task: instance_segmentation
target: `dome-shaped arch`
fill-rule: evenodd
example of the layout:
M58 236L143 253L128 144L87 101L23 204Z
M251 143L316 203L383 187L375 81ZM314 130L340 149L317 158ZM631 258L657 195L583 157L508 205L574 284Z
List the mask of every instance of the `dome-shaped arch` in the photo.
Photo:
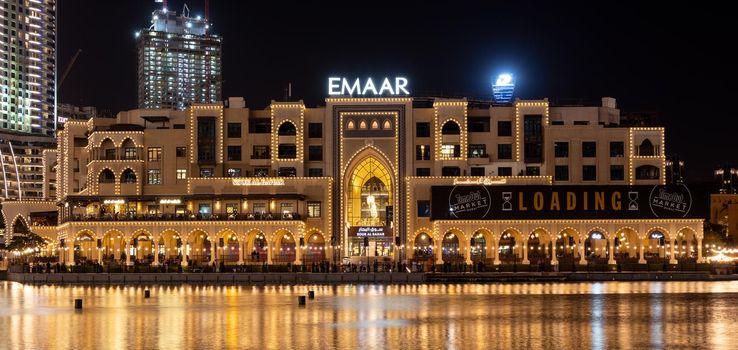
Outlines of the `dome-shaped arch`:
M638 147L638 155L641 156L654 156L655 154L655 149L654 145L649 138L645 138L640 144Z
M355 123L353 119L349 119L346 126L348 130L354 130L356 128Z
M113 160L117 159L117 145L110 137L106 137L100 142L99 147L98 159L105 160Z
M442 135L459 135L461 132L461 128L458 122L454 119L448 119L442 124L441 131Z
M136 183L137 181L137 176L134 170L130 168L127 168L122 171L120 178L120 182L123 183Z
M321 262L326 260L326 238L320 230L316 228L312 228L305 232L304 241L304 251L303 261L307 264Z
M383 123L382 129L383 128L385 130L391 130L392 128L392 121L391 123L390 119L385 119Z
M100 172L98 176L98 183L113 183L117 180L114 173L111 169L107 168L103 168Z
M379 123L377 119L373 119L371 122L370 127L372 130L376 130L379 129Z
M16 215L12 221L11 227L12 231L11 230L12 235L21 234L26 234L31 232L30 227L26 219L23 215L19 214L17 215Z
M295 136L297 133L297 129L295 124L290 120L285 120L283 121L282 121L278 128L278 136Z
M367 125L366 121L362 119L361 121L360 119L359 125L359 129L363 130L367 129Z

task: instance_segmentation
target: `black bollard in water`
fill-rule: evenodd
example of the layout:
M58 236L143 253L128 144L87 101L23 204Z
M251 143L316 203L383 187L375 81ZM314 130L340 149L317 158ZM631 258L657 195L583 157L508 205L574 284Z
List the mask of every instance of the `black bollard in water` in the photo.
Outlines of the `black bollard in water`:
M77 309L82 309L82 304L83 306L82 299L75 299L74 302L74 308Z
M150 298L150 290L145 290L144 293L144 298Z
M304 305L302 306L306 305L306 297L304 296L298 296L298 304L300 305Z
M309 291L308 292L308 298L310 299L314 299L315 297L315 292L311 290Z

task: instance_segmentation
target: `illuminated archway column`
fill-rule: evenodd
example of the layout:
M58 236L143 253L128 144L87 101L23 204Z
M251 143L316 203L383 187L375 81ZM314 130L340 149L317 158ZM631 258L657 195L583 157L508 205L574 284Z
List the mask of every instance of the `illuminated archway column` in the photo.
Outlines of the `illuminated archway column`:
M523 246L523 255L522 264L526 265L530 263L528 259L528 243L526 239L523 243L522 248Z
M702 255L702 239L703 238L699 237L697 239L697 263L704 263L705 261L705 260Z
M97 253L98 263L101 265L103 265L103 251L102 253L103 248L102 247L98 247L97 249Z
M608 243L609 247L608 252L609 257L608 262L609 265L615 265L616 263L616 261L614 257L614 241L615 237L613 236L608 239Z
M182 247L181 245L182 255L181 267L188 267L189 251L188 237L181 237L182 241Z
M441 239L434 239L434 245L436 245L434 248L435 259L435 263L436 265L443 264L442 255L442 248Z
M212 266L216 265L218 249L219 247L219 240L216 238L214 242L211 238L210 241L211 245L210 250L211 256L209 264ZM211 237L206 237L209 238ZM204 242L203 245L204 247Z
M271 239L267 239L267 264L270 265L272 264L273 260L274 251L274 247L273 243Z
M152 264L152 266L158 266L160 265L159 258L159 246L158 239L156 239L156 243L153 244L154 254L154 260Z
M296 265L300 265L302 264L302 260L303 250L305 248L299 245L299 241L298 239L298 243L295 248L296 252L295 256L295 260L294 264Z
M126 264L126 266L132 266L133 264L133 262L131 260L130 247L130 243L128 239L129 238L125 238L126 241L125 246Z
M246 245L244 240L242 239L243 240L239 241L239 255L237 264L239 265L243 265L244 263L244 250L246 249Z
M558 262L556 252L556 237L554 236L551 241L551 252L550 250L551 256L551 260L550 262L552 266L558 265Z
M584 249L585 241L583 238L580 238L577 244L577 248L579 252L580 259L579 263L580 265L584 265L587 263Z
M641 240L640 236L638 239L639 243L639 259L638 263L641 264L646 264L646 261L644 253L644 243L642 238Z
M492 255L493 253L493 265L500 265L501 263L500 259L499 258L499 240L495 240L493 239L492 245L493 249L491 250L493 250Z
M673 265L677 264L678 263L675 257L675 254L674 247L676 243L676 240L670 240L670 258L669 263Z
M75 265L74 254L74 244L72 241L72 246L70 247L65 247L66 249L65 253L67 265L73 266Z
M464 247L464 254L465 264L470 265L472 264L471 255L471 245L470 240L467 240L466 245L468 246Z

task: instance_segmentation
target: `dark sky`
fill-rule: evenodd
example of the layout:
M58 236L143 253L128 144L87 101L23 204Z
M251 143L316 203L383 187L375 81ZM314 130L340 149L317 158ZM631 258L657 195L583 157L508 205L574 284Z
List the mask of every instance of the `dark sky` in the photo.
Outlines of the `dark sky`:
M514 72L517 80L516 95L522 98L581 99L598 103L601 96L615 96L622 111L656 111L667 132L667 153L677 154L686 161L688 181L710 179L714 165L728 162L738 166L738 115L729 112L736 97L737 62L735 16L726 8L698 1L689 6L672 4L667 7L634 3L524 3L520 1L448 2L348 2L333 4L325 2L251 1L210 0L212 31L224 37L223 60L224 96L244 96L250 108L263 108L272 99L281 99L288 81L293 83L293 95L312 107L323 103L328 76L408 76L413 96L439 95L490 98L490 77L502 71ZM60 91L60 102L94 106L114 112L136 108L136 80L135 31L149 26L151 11L159 6L152 1L134 0L118 1L60 0L58 12L59 70L61 74L78 47L84 50ZM203 0L188 2L193 15L203 13ZM181 11L183 1L169 1L169 8Z

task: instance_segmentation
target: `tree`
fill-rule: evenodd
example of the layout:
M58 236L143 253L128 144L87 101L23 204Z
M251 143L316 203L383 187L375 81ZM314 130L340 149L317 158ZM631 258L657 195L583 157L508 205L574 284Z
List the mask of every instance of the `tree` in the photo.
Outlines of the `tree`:
M8 251L16 251L23 252L29 249L34 249L43 247L47 244L45 240L40 236L32 232L27 233L22 235L18 235L13 237L11 242L6 244L5 249Z

